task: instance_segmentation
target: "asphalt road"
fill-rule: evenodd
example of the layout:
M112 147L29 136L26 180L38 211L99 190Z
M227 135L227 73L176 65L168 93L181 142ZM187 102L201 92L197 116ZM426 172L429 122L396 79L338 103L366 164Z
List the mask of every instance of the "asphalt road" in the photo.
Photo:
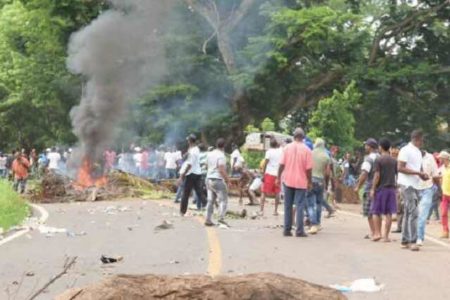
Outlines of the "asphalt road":
M230 228L217 228L207 229L203 226L201 217L195 216L178 218L178 209L171 206L171 202L131 201L43 205L50 215L46 225L57 228L65 228L70 232L48 235L35 230L0 247L0 299L25 299L61 271L67 256L78 256L76 264L68 273L50 287L37 299L50 299L70 287L82 286L112 274L122 273L137 274L149 273L166 274L214 274L233 275L258 272L274 272L303 279L324 285L348 283L356 279L374 277L386 287L380 292L371 294L359 293L346 294L351 299L450 299L450 248L428 241L419 253L401 249L398 241L391 243L374 243L362 238L367 231L365 219L342 213L324 221L324 229L318 235L305 238L286 238L282 236L282 216L274 217L267 213L267 217L256 220L229 219ZM123 256L124 260L116 264L104 265L99 261L102 254ZM165 220L173 224L173 228L159 231L154 229ZM234 203L231 209L239 209ZM257 208L247 207L250 212Z

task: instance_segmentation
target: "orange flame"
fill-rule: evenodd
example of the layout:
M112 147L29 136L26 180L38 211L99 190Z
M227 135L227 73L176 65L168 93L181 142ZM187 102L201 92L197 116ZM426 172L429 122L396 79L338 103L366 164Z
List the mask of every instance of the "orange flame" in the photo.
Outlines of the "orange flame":
M93 170L93 166L91 162L87 159L84 159L82 164L78 172L77 180L75 186L79 189L85 189L91 187L101 187L106 185L107 183L107 177L103 176L96 178L92 176Z

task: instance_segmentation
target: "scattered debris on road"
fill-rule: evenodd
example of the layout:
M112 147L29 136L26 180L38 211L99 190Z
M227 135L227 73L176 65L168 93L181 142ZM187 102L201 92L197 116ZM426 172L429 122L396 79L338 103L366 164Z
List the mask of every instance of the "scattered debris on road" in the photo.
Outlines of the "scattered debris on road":
M121 256L108 256L102 255L100 259L103 264L108 264L115 263L119 262L123 260L123 257Z
M377 292L381 291L384 287L384 285L380 284L378 284L374 278L366 278L364 279L359 279L354 281L349 285L340 285L338 284L330 285L330 287L340 291L343 292L369 292L367 293Z
M155 231L159 231L164 230L173 229L174 227L174 225L170 222L166 220L164 220L161 224L155 227Z

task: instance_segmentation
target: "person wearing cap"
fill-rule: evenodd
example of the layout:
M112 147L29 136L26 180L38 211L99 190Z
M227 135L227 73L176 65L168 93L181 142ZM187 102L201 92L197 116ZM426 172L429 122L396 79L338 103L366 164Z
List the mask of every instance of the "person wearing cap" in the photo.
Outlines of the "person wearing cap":
M442 199L441 204L441 222L443 227L443 231L441 237L442 238L449 238L448 214L448 205L450 201L450 154L446 151L442 151L438 157L442 163L441 172L442 177L441 178Z
M321 224L322 205L324 202L324 191L326 186L327 186L331 171L331 159L325 148L325 142L322 138L317 138L314 145L314 149L312 153L313 166L312 171L312 189L307 194L307 204L308 218L311 225L310 229L307 233L316 235L320 228ZM330 215L331 215L333 211L328 210Z
M398 183L403 200L404 206L404 210L402 230L402 247L406 249L410 248L413 251L417 251L421 248L416 244L418 237L417 233L418 217L418 206L420 199L420 195L419 191L421 180L428 180L429 176L422 171L423 158L421 150L424 142L424 135L422 130L414 130L411 134L411 141L400 150L398 157Z
M386 139L381 139L379 142L381 155L375 160L374 169L374 175L373 184L370 193L370 197L373 201L370 210L373 217L374 230L373 241L379 241L383 237L385 242L390 242L389 235L392 222L392 215L397 212L396 201L397 162L397 160L392 157L389 152L391 145L390 141ZM383 214L385 217L385 230L383 235L381 231Z
M307 237L304 228L304 214L307 190L311 190L312 186L312 173L313 163L311 150L303 143L305 134L302 128L297 128L294 133L294 142L286 146L281 157L279 169L276 183L279 185L283 178L285 199L284 214L284 227L283 236L292 236L292 229L293 215L292 210L294 203L296 206L296 237Z
M197 145L197 139L195 135L192 134L187 137L188 148L187 158L185 162L185 169L180 172L180 177L178 183L180 186L184 181L184 189L182 198L180 206L180 213L183 217L186 214L188 206L189 197L193 189L194 189L197 194L200 198L200 201L197 201L197 209L201 210L202 206L206 206L206 201L202 191L202 185L201 181L202 177L202 172L200 164L200 151Z
M363 163L361 167L361 172L358 180L356 185L354 189L357 194L360 190L364 184L363 203L363 216L367 218L370 230L370 234L365 237L366 239L374 238L375 234L375 230L373 221L373 217L372 213L370 209L372 204L373 198L369 195L372 188L375 171L375 160L379 157L378 150L378 143L374 138L369 138L364 142L366 155Z

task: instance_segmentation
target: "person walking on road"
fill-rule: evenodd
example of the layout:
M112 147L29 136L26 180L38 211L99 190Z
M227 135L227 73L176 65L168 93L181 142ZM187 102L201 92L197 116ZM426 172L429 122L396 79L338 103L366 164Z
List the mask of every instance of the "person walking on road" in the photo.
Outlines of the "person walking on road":
M430 210L433 203L434 194L437 192L437 187L439 183L439 172L437 164L435 159L432 154L422 150L422 171L429 176L429 180L421 180L418 188L419 190L420 199L418 211L418 227L417 232L418 237L416 242L417 246L422 246L425 236L425 229Z
M363 163L361 167L361 173L357 183L354 190L358 194L361 188L365 184L363 196L363 216L367 217L370 230L370 234L365 236L365 238L369 239L374 237L374 226L372 213L370 209L373 201L373 198L369 195L372 188L375 171L374 165L376 160L379 156L378 151L378 143L374 138L370 138L364 143L365 147L366 155Z
M272 138L270 142L270 149L266 151L265 159L263 163L263 171L264 175L263 180L261 200L260 207L260 212L263 216L264 210L265 200L267 196L275 196L275 202L274 215L277 216L278 214L278 208L280 201L280 195L281 189L280 185L276 185L276 180L278 173L280 159L283 152L275 138Z
M280 160L280 165L278 173L277 184L280 184L282 177L284 186L285 194L284 219L284 236L292 236L292 210L294 203L296 206L296 237L308 237L304 230L304 213L307 190L311 190L312 186L312 172L313 164L311 151L303 142L305 135L303 128L297 128L294 133L294 142L286 146Z
M424 133L420 130L414 130L411 135L411 141L400 150L398 158L398 184L403 198L404 206L404 210L402 230L402 247L406 249L410 248L413 251L419 251L420 248L416 245L417 240L418 210L418 206L420 198L419 190L421 180L428 180L429 176L422 171L422 164L423 160L422 153L420 149L423 145L424 141Z
M307 232L310 234L317 234L320 228L321 224L322 205L324 202L324 192L331 174L331 159L325 148L325 141L319 137L315 142L314 149L312 152L313 167L312 172L312 189L307 194L307 206L308 216L311 226L310 230ZM332 210L328 212L331 214Z
M187 141L189 149L185 163L186 167L180 175L178 182L180 186L184 181L184 189L182 198L180 206L180 212L183 217L187 211L189 198L193 188L197 194L200 198L200 201L197 201L197 209L201 210L202 206L206 205L204 196L202 192L201 175L202 173L200 163L200 151L196 143L198 138L192 134L187 137Z
M389 151L391 144L389 140L385 139L379 140L381 156L376 159L374 166L374 175L373 184L370 193L370 197L373 201L371 207L371 213L373 217L374 232L373 241L380 241L382 236L385 242L390 242L389 235L392 222L392 215L396 213L397 209L396 204L396 193L397 171L397 160L392 157ZM383 236L381 232L382 224L382 215L385 215L385 231Z
M219 223L228 226L225 219L228 201L228 188L229 182L226 165L227 164L224 151L225 145L225 139L219 138L216 143L216 149L211 152L207 155L207 197L208 200L206 210L207 210L205 226L214 226L212 219L215 201L219 203Z
M443 151L439 154L439 158L442 163L442 174L441 185L442 191L441 214L441 220L443 228L443 232L442 233L441 238L449 238L448 215L448 205L450 201L450 155L447 151Z

